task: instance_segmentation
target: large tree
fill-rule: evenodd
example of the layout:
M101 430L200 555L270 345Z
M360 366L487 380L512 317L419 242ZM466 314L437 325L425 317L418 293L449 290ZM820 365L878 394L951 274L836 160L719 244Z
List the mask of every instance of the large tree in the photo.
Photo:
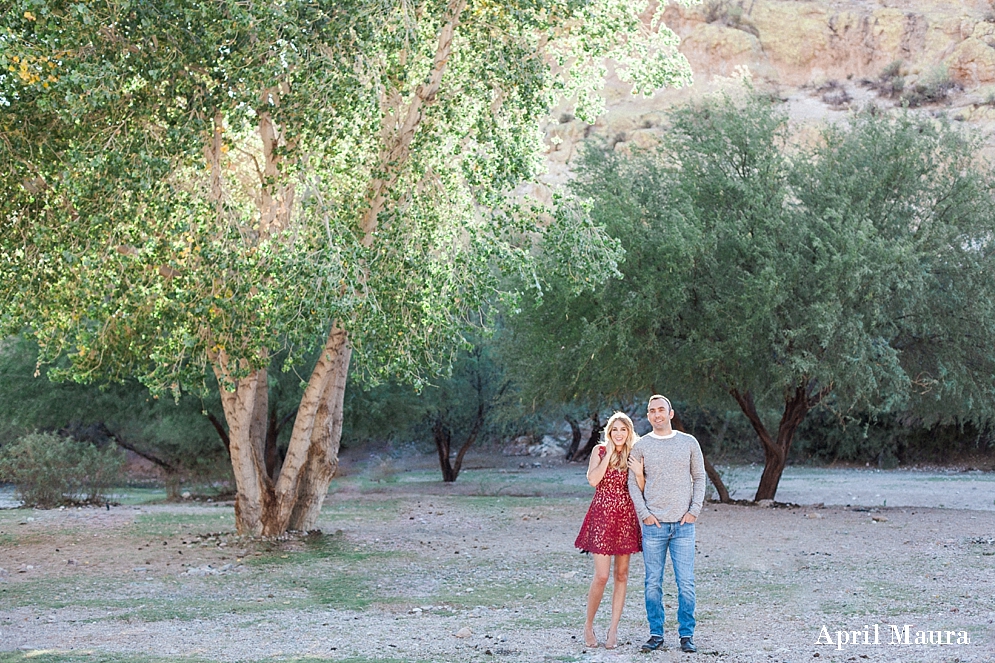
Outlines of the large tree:
M595 116L605 57L612 57L639 93L688 80L687 62L675 53L676 37L661 24L662 4L647 12L622 0L427 0L420 2L357 0L290 0L278 3L101 0L82 4L50 0L16 0L0 20L0 162L0 332L32 334L44 361L69 360L58 375L82 381L133 375L155 391L196 388L212 370L221 384L230 453L237 485L236 522L240 533L269 535L313 527L337 461L346 377L354 353L367 376L420 380L427 368L447 363L482 302L498 293L501 272L530 272L533 252L547 235L589 256L612 252L597 228L584 219L545 213L506 194L538 173L541 150L540 122L560 96L575 100L579 117ZM269 358L282 347L299 357L321 348L305 386L279 476L271 481L264 458ZM595 282L605 271L599 262L587 265L586 276Z
M732 398L753 426L766 459L756 499L773 499L797 429L809 411L822 403L839 411L893 411L912 408L919 417L983 419L990 416L995 374L995 224L991 223L992 179L973 142L946 124L902 113L890 117L872 109L824 130L818 140L794 143L786 115L764 97L748 94L746 99L710 99L673 110L669 137L661 149L628 156L598 147L590 148L574 188L626 250L621 276L590 293L575 297L567 288L545 293L543 306L529 309L519 323L520 347L528 349L533 374L552 368L561 388L601 389L604 393L637 393L665 389L679 398L720 405ZM779 422L765 421L765 411L780 411Z

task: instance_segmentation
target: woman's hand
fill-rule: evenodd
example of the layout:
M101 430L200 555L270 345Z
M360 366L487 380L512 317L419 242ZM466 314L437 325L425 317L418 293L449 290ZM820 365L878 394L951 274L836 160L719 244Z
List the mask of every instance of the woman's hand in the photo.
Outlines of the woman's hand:
M589 484L593 487L597 487L607 471L611 453L606 450L603 456L599 454L604 445L599 445L594 448L590 456L587 477Z

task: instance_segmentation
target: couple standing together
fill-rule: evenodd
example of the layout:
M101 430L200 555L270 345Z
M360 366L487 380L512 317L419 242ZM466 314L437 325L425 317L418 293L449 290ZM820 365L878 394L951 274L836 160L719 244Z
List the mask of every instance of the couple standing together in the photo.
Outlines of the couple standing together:
M615 566L611 621L604 645L610 649L617 646L618 626L624 605L630 554L642 551L645 570L645 602L651 637L641 648L647 652L661 648L664 643L663 575L666 556L669 549L678 591L678 633L682 652L694 652L695 604L694 571L695 543L695 522L702 508L705 490L705 475L703 458L698 442L693 436L673 430L671 423L674 414L670 401L663 396L653 395L648 403L647 417L654 430L637 440L631 419L623 413L616 412L605 425L605 441L592 451L587 477L596 490L575 546L594 555L595 574L589 591L584 636L585 645L593 647L598 645L593 623L610 575L612 557Z

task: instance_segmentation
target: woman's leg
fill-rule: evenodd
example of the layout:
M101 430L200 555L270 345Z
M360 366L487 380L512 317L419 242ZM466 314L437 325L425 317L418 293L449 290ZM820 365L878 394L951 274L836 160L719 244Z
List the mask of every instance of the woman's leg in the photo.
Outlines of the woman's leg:
M597 646L597 639L594 632L593 622L601 601L609 577L611 557L607 555L593 554L594 560L594 575L589 591L584 636L585 644L590 647Z
M613 649L617 644L617 632L624 606L626 593L630 556L626 554L614 556L614 584L612 600L612 607L611 624L606 637L606 648Z

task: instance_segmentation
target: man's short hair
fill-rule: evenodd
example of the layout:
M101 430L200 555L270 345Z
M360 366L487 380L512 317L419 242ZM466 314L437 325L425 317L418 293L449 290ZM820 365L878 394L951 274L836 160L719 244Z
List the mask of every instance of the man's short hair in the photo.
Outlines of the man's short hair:
M668 408L668 412L673 411L672 405L668 398L662 395L656 394L649 399L647 406L647 409L649 409L650 403L654 400L661 399L667 403Z

